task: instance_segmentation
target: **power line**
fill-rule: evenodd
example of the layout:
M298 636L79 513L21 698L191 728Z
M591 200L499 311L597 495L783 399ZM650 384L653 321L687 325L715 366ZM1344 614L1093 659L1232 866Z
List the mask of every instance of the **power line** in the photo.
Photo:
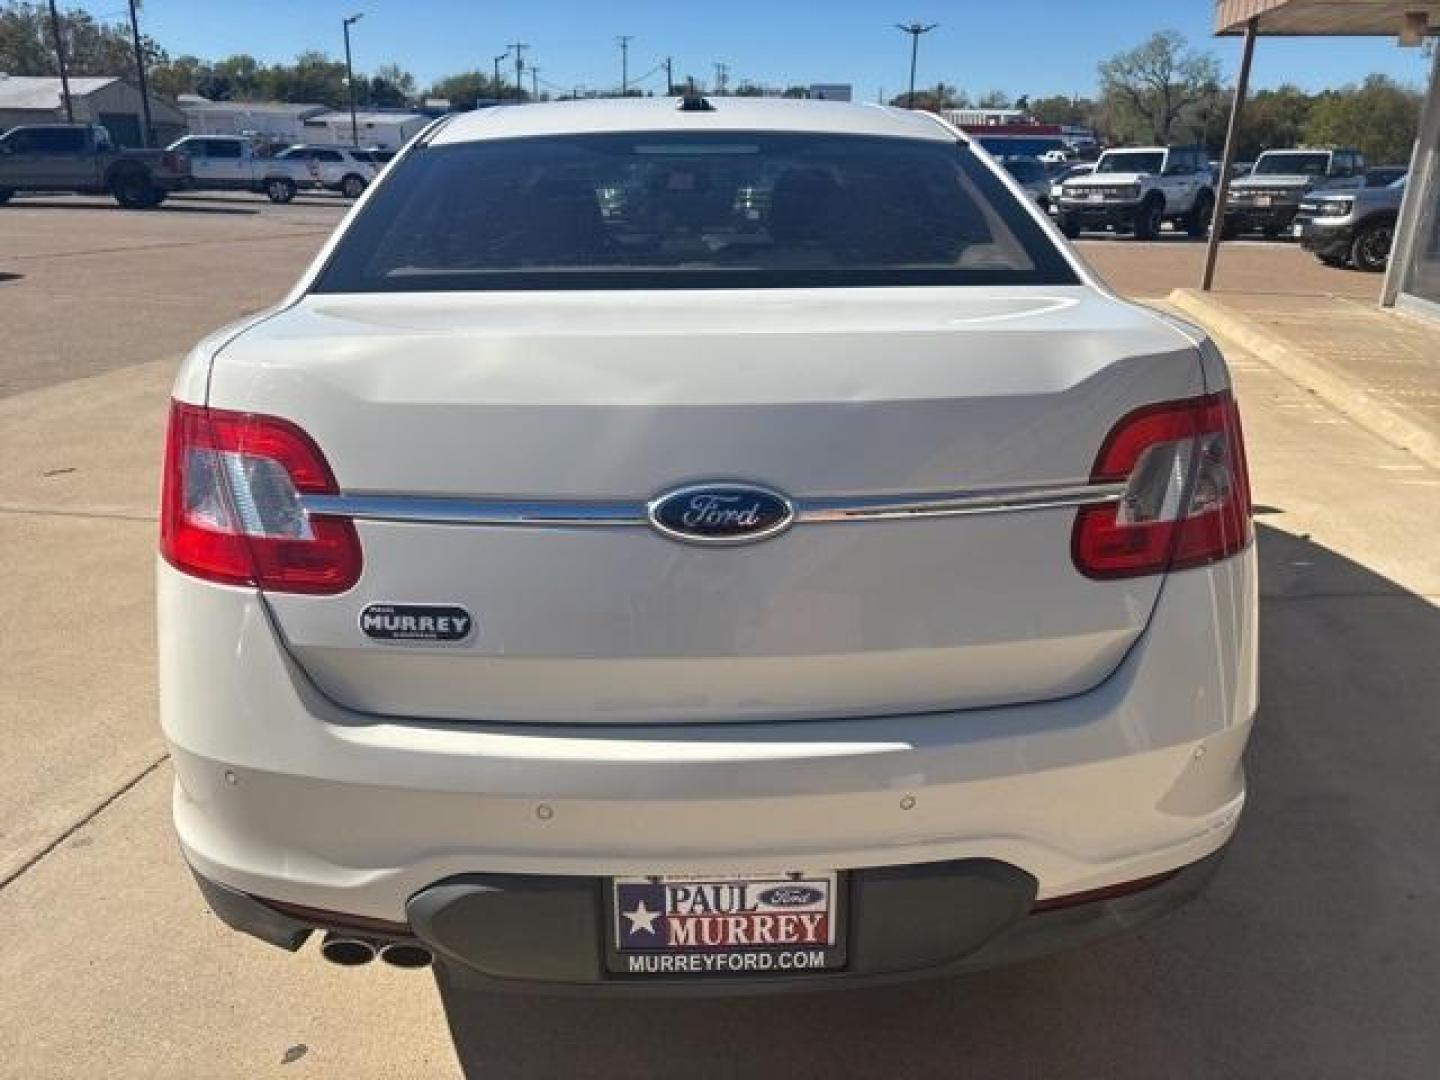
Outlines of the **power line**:
M517 41L508 44L509 51L513 52L515 57L516 87L516 94L517 100L523 100L524 95L523 82L523 72L524 68L523 51L531 47L522 41Z

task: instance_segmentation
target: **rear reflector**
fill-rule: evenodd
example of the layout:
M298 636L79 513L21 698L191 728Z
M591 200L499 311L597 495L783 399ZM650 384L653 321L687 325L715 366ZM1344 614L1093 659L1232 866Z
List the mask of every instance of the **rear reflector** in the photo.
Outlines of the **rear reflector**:
M1252 538L1250 491L1239 416L1233 397L1227 392L1145 407L1124 417L1107 436L1091 474L1095 482L1126 483L1125 493L1117 504L1080 509L1074 529L1071 551L1077 568L1089 577L1105 579L1137 576L1203 565L1242 551Z
M309 515L300 505L300 494L338 494L338 486L320 450L304 432L288 421L261 415L226 412L173 401L168 429L161 515L160 553L176 568L197 577L228 584L257 586L274 591L326 594L347 591L358 579L362 564L361 548L352 522Z
M1171 880L1180 873L1178 869L1151 876L1083 892L1058 896L1034 902L1030 913L1035 914L1112 900L1142 892Z

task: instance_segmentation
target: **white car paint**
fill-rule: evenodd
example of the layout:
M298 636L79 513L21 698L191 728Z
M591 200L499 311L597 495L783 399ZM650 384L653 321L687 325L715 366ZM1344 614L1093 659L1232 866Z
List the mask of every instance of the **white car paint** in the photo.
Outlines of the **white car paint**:
M933 504L1086 487L1109 430L1134 409L1228 390L1224 361L1198 330L1115 298L1094 282L1034 205L1023 208L1076 271L1074 284L1045 286L372 293L311 292L336 238L280 307L201 342L176 379L177 402L296 422L324 453L344 498L453 509L517 499L628 507L690 482L729 477L764 484L797 500L802 517L784 534L736 549L681 545L634 520L610 529L361 518L356 526L365 569L347 591L323 597L205 581L161 559L158 574L161 719L176 765L175 818L185 856L200 875L236 892L353 917L404 922L410 897L455 874L642 875L904 867L955 859L995 859L1035 877L1040 901L1150 878L1214 854L1234 832L1245 796L1241 756L1256 708L1256 563L1253 543L1195 568L1101 581L1071 562L1075 506L937 514ZM474 112L420 136L438 146L578 131L799 131L954 141L955 129L917 114L865 106L725 99L711 113L679 113L672 102L590 102ZM475 616L463 648L376 644L356 629L370 603L457 604ZM861 501L920 507L875 521L826 519L825 507ZM345 220L340 237L398 172L392 166Z

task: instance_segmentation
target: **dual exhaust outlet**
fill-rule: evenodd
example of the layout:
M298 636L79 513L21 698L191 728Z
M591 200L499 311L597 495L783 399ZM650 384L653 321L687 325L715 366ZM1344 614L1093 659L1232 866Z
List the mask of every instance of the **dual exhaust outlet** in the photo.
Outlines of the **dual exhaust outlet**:
M413 970L429 967L433 959L430 950L420 943L412 941L381 941L332 931L328 931L321 945L321 954L329 962L338 966L349 967L364 966L377 958L393 967Z

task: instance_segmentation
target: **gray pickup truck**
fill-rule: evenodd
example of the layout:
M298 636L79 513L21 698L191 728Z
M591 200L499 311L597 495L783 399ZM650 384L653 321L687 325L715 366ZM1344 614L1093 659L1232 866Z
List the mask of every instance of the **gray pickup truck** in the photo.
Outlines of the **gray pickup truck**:
M158 206L171 191L192 185L188 157L174 151L116 149L107 130L102 126L58 124L14 127L0 136L0 205L6 202L17 192L61 192L112 195L123 208L146 209Z

